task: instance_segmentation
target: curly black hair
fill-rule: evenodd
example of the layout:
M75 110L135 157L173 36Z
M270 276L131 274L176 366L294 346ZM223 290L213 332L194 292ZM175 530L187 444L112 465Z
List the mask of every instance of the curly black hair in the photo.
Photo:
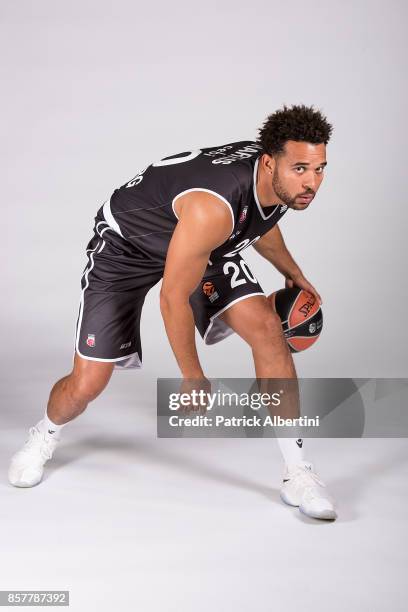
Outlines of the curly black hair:
M285 104L282 109L277 110L273 114L269 115L263 125L259 130L259 136L256 143L261 146L263 152L272 156L281 154L284 150L285 143L289 140L298 141L302 141L314 144L327 143L329 140L333 129L332 125L328 123L326 117L319 111L304 105L292 105L289 109Z

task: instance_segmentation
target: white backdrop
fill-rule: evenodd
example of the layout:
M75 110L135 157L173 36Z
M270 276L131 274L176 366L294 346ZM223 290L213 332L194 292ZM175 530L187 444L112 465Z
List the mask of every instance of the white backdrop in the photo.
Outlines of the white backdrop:
M325 324L321 339L312 350L296 357L299 376L407 376L405 345L407 337L404 321L407 298L404 239L407 223L405 183L406 92L406 3L395 1L297 2L245 1L153 3L90 1L64 3L47 0L1 3L2 125L1 152L3 215L1 249L3 265L3 353L7 369L24 372L56 366L61 376L70 365L80 289L79 280L86 261L84 250L91 235L95 211L111 192L148 163L169 154L254 137L265 117L283 104L305 103L321 108L335 128L327 152L328 166L324 183L308 211L287 213L280 226L295 258L322 294ZM158 286L148 296L141 321L145 371L157 376L179 375L159 313ZM252 375L250 352L235 336L216 346L207 347L196 337L208 377ZM245 252L266 291L282 286L281 276L251 249Z
M339 520L324 526L283 505L278 497L283 465L277 447L267 439L168 440L156 438L155 395L157 376L179 376L159 312L158 285L148 295L142 317L143 371L116 372L107 390L77 419L65 427L62 442L39 487L23 490L7 484L6 470L10 457L24 441L27 429L42 417L51 384L70 370L85 251L97 209L113 190L150 162L178 152L254 137L266 116L284 104L315 104L335 127L326 155L329 163L321 189L307 212L288 211L280 225L293 255L322 294L325 321L323 335L312 349L295 357L299 376L407 377L405 350L406 252L407 205L405 192L407 5L403 0L308 0L257 0L149 2L93 0L3 0L0 5L2 223L0 244L2 265L2 365L0 471L0 505L4 516L0 560L2 589L71 589L71 610L158 610L247 612L255 607L282 610L405 610L406 538L407 461L406 440L307 440L307 453L339 502ZM208 377L253 376L250 351L237 336L206 348L197 333L199 351ZM245 254L266 291L283 286L279 274L254 251Z

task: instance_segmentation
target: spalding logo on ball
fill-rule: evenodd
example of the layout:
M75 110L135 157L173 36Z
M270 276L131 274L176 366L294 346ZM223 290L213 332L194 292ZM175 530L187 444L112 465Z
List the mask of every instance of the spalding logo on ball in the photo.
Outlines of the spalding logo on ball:
M297 287L280 289L272 294L268 298L281 320L285 337L292 353L302 351L308 348L314 344L318 338L321 332L323 323L323 314L318 300L311 294Z

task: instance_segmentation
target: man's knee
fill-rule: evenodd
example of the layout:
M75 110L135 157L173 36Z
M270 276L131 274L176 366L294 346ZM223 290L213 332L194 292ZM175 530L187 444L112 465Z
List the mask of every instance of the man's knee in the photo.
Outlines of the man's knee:
M90 380L83 377L77 377L71 376L67 382L70 394L75 403L83 404L87 404L95 399L104 389L107 386L100 381Z
M99 362L81 359L79 360L76 359L72 373L68 377L66 383L68 389L71 396L75 402L87 404L95 399L106 387L110 379L114 367L114 363Z
M260 344L264 345L267 344L273 345L277 343L281 343L284 337L282 327L282 323L280 318L272 309L268 309L260 319L254 324L251 335L252 340L250 345L254 347Z

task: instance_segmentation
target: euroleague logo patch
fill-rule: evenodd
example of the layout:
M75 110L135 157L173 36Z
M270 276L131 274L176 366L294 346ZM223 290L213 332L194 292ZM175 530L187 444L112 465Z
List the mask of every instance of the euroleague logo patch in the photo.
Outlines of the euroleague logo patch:
M203 283L202 288L203 292L209 299L212 303L213 302L220 297L216 290L214 285L211 281L207 281Z
M95 345L95 335L93 334L88 334L87 338L86 343L89 347L94 347Z
M210 296L214 293L215 289L215 288L214 284L210 281L204 283L203 284L202 288L205 295Z

